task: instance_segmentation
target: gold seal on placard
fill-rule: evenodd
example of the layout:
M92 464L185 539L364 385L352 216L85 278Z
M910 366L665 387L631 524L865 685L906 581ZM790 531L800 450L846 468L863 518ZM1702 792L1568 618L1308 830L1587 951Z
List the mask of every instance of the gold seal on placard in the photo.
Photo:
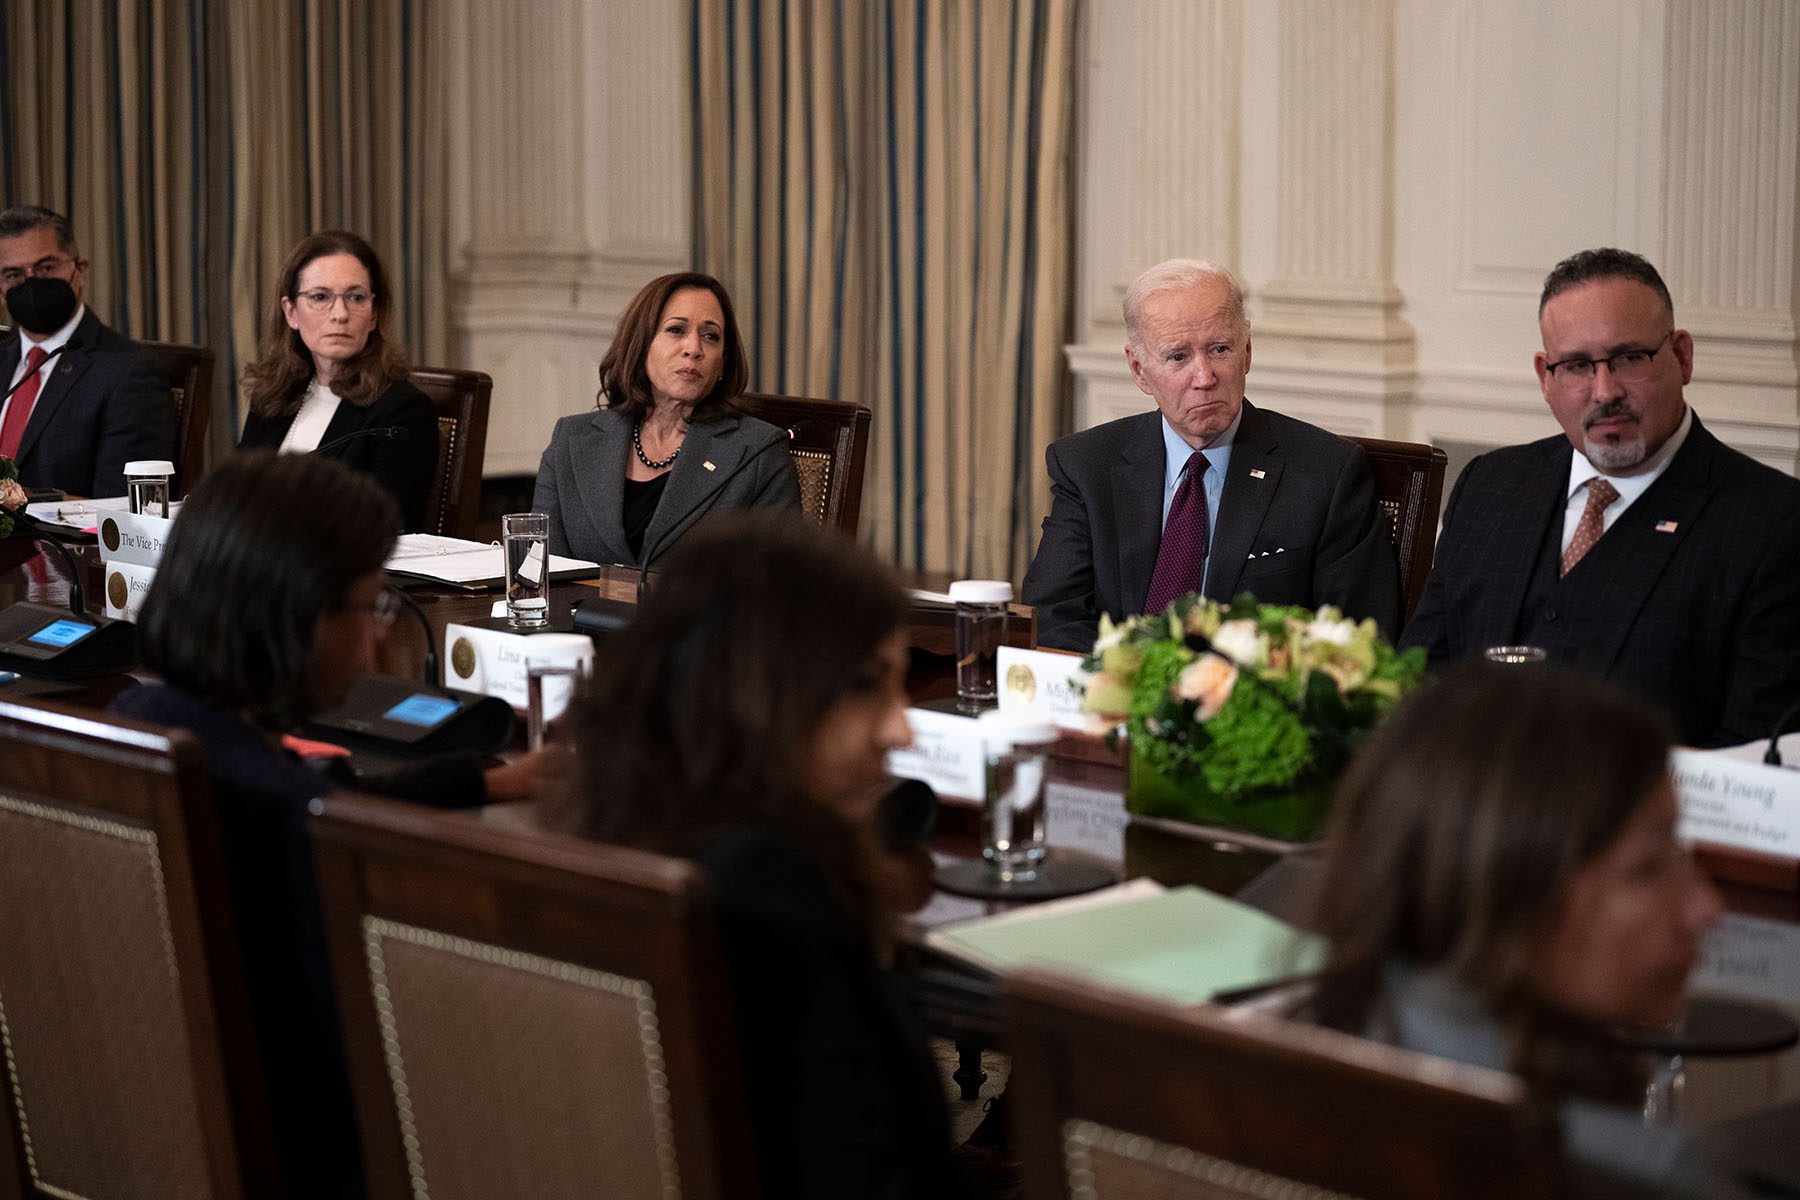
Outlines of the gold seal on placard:
M107 586L107 597L109 602L114 608L122 611L126 609L129 598L129 586L123 574L117 572L113 572L108 575Z
M115 552L119 549L121 539L119 529L115 520L109 517L102 522L101 529L101 536L108 551Z
M1005 684L1007 692L1026 704L1030 704L1035 700L1037 693L1037 682L1033 671L1026 663L1015 663L1007 671Z
M452 643L451 654L452 669L459 678L466 679L472 677L476 667L476 651L467 637L459 637Z

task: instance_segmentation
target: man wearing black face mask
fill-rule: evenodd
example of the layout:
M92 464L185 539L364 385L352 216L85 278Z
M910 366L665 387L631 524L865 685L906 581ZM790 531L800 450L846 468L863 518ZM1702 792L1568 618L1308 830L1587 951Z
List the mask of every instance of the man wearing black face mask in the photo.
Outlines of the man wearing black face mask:
M168 459L173 451L172 410L167 385L131 340L105 326L81 301L89 264L80 257L69 221L55 212L34 206L17 206L0 213L0 287L16 332L0 341L0 389L17 388L0 406L0 458L13 458L26 488L57 488L74 495L100 497L124 494L123 464L136 459Z

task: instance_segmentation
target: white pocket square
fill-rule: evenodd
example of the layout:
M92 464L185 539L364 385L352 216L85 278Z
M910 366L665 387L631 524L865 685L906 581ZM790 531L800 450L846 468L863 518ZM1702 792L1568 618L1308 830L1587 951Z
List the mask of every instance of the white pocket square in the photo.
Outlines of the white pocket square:
M1285 553L1285 547L1278 547L1272 550L1266 550L1260 553L1252 552L1247 556L1247 560L1254 560L1258 558Z

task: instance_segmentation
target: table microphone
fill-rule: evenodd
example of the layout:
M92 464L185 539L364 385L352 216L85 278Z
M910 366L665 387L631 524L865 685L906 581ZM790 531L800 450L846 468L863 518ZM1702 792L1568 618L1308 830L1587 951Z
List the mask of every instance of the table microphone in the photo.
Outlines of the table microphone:
M1778 748L1778 740L1794 720L1796 716L1800 716L1800 702L1786 710L1778 720L1771 734L1763 760L1764 764L1779 767L1784 765L1783 760Z
M351 432L315 448L312 453L321 454L339 447L347 443L366 437L371 438L390 439L406 437L410 432L404 425L368 428Z
M641 603L654 550L660 548L685 530L687 526L710 506L710 502L739 474L772 449L777 447L788 448L799 432L807 427L808 422L801 420L784 429L788 439L769 442L748 456L721 479L718 485L680 517L654 546L647 546L644 551L636 595Z
M424 661L425 681L433 685L441 684L441 668L434 635L430 622L421 605L402 589L391 584L384 587L384 591L391 593L417 618L424 637L425 656Z
M28 538L36 542L53 546L62 558L69 572L69 606L72 612L85 616L86 611L84 590L81 582L82 568L69 549L65 538L24 511L13 514L15 527L12 539ZM92 535L78 534L73 540L84 544L94 541Z
M67 346L66 342L46 352L45 358L35 371L28 371L0 397L0 404L10 398L24 386L26 382L35 376L40 375L51 360L63 353Z

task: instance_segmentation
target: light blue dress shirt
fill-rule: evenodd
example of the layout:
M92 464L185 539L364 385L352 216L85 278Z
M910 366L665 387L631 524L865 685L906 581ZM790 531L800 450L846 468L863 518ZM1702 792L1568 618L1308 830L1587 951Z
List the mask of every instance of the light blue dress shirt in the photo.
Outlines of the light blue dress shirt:
M1208 530L1206 567L1202 574L1202 589L1205 581L1205 570L1210 570L1211 548L1232 446L1242 418L1241 408L1232 423L1214 443L1205 449L1207 467L1200 482L1205 495ZM1194 449L1172 427L1165 416L1161 421L1165 448L1165 476L1162 500L1162 524L1166 525L1174 494Z

